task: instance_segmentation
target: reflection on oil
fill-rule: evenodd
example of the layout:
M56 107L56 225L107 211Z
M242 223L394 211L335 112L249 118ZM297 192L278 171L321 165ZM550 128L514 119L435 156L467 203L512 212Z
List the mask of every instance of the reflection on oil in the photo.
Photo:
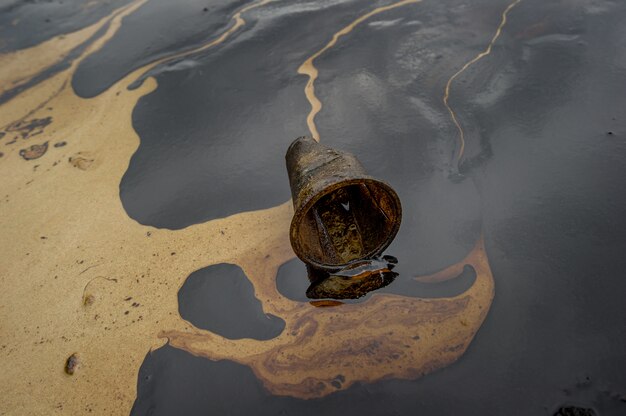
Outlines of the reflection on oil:
M375 290L385 287L394 281L397 276L392 270L397 263L397 259L391 256L383 256L383 257L352 262L347 266L335 272L330 272L307 265L306 270L311 284L306 292L307 297L313 299L358 299Z
M385 255L382 260L390 262L381 261L377 266L372 267L373 271L389 269L394 276L393 284L378 288L360 298L352 299L343 298L341 302L354 303L366 302L372 295L391 294L420 298L447 298L459 296L469 290L475 282L477 277L476 270L470 265L462 266L462 262L441 272L414 278L398 273L397 269L392 270L395 265L391 263L393 257ZM279 293L290 300L298 302L307 302L311 299L306 295L311 285L309 278L316 279L315 274L322 273L324 277L328 277L329 273L313 269L313 276L301 261L296 258L285 263L279 268L276 277L276 286Z

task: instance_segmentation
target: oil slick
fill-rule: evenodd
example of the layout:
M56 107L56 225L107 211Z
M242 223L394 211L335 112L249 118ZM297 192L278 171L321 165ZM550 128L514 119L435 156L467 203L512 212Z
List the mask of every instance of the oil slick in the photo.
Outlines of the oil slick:
M134 89L144 81L146 77L151 75L149 71L159 65L165 64L185 57L194 54L207 50L221 44L231 37L234 33L246 24L246 21L243 19L242 14L249 11L277 0L260 0L251 3L237 11L231 18L232 24L230 27L214 40L200 46L196 48L159 59L145 66L138 71L144 73L130 84L130 88Z
M168 343L191 353L214 360L226 359L249 365L270 393L301 398L322 397L357 383L392 378L414 379L454 362L464 353L486 316L493 298L494 284L482 238L464 260L450 267L452 271L471 264L477 275L474 285L460 296L438 299L421 299L388 294L375 296L361 304L292 301L278 294L274 279L279 266L293 257L288 237L289 222L293 213L289 202L270 209L243 213L174 231L143 226L129 218L119 200L119 183L139 142L130 117L138 100L158 87L152 77L130 92L125 87L157 64L184 54L162 59L133 72L93 99L80 99L68 85L80 61L103 46L118 31L123 18L145 2L141 0L117 11L95 25L108 24L102 36L94 40L68 68L31 87L0 107L0 126L49 117L52 122L41 136L41 143L67 143L63 147L52 146L39 156L37 170L20 156L19 147L10 143L0 161L0 173L4 179L1 203L0 227L3 231L0 264L2 341L0 386L5 395L3 407L10 412L28 408L30 414L82 413L87 406L99 414L127 414L135 397L137 371L147 351ZM264 341L248 339L232 340L196 328L179 316L177 294L188 275L201 268L218 263L238 264L252 283L265 313L285 319L286 328L278 337ZM333 36L332 40L298 69L309 77L305 93L312 106L307 122L312 134L319 139L314 119L322 104L315 95L313 85L318 73L312 62L363 21L376 14L420 0L406 0L365 13ZM234 24L217 39L194 52L222 43L245 24L241 13L270 2L265 0L248 5L232 17ZM40 50L36 47L22 51L21 62L29 62ZM78 368L70 358L78 351L81 370L68 378L63 373ZM80 45L99 25L70 39ZM39 384L38 400L32 401L31 384ZM43 70L58 58L52 56L37 67ZM343 367L340 383L335 368ZM127 308L130 298L138 307Z
M311 110L307 117L307 125L312 137L317 141L321 140L315 122L315 116L322 109L322 104L315 94L315 90L314 83L318 76L318 71L313 61L335 45L340 37L347 35L359 24L380 13L406 5L420 2L422 0L404 0L385 6L377 8L359 17L333 35L330 41L321 49L308 58L298 69L298 73L309 76L305 88L305 95L311 106Z
M501 15L501 20L490 42L485 50L481 52L472 59L466 63L456 72L451 76L447 82L444 90L443 101L444 105L448 111L452 120L458 131L459 135L459 146L456 158L457 168L463 156L465 148L465 140L464 131L455 113L449 103L450 91L453 81L471 66L483 58L491 53L493 46L499 37L507 21L507 14L522 0L515 0L505 8Z
M108 39L107 34L115 33L119 27L122 18L133 12L143 5L148 0L137 0L115 10L109 15L104 17L92 25L69 34L59 35L38 45L25 49L5 54L0 56L0 98L6 93L17 90L30 84L40 75L45 75L51 68L69 58L73 51L86 44L95 37L97 38L100 31L107 29L102 37ZM83 54L83 58L87 56Z
M372 382L389 377L407 379L420 377L455 361L463 354L487 314L493 297L494 285L482 239L461 263L471 265L476 270L477 276L475 283L467 292L453 298L423 299L392 295L375 295L367 302L359 304L340 304L334 301L329 305L300 303L276 296L273 281L274 270L264 276L245 266L260 299L269 298L270 302L264 302L264 311L286 319L286 328L280 336L267 341L246 340L234 341L195 328L162 331L160 335L169 339L170 345L213 360L229 359L249 366L272 394L304 398L321 397L359 382ZM339 388L333 382L339 368L345 379Z

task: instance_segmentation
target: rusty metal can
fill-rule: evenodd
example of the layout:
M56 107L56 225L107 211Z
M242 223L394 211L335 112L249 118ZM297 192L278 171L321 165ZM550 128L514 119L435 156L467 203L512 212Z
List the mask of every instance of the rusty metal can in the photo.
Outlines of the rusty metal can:
M337 270L356 261L372 258L381 254L393 240L399 229L402 213L400 201L396 193L389 185L366 174L364 168L354 155L325 146L308 137L299 137L291 144L285 157L294 206L294 214L290 228L290 241L296 255L304 262L314 267L326 270Z

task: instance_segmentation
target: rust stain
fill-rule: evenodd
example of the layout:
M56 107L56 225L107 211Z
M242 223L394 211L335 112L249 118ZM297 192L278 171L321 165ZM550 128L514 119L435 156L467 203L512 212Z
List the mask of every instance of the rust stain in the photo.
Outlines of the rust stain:
M309 304L316 307L333 307L343 305L344 303L340 301L334 300L317 300L315 301L310 301Z

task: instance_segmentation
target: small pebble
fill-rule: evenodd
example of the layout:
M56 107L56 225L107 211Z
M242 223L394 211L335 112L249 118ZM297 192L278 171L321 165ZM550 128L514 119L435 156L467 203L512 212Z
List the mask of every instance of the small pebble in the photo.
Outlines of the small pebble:
M65 372L69 375L73 375L77 369L79 362L78 357L76 353L75 353L71 355L70 355L66 361L65 368Z

